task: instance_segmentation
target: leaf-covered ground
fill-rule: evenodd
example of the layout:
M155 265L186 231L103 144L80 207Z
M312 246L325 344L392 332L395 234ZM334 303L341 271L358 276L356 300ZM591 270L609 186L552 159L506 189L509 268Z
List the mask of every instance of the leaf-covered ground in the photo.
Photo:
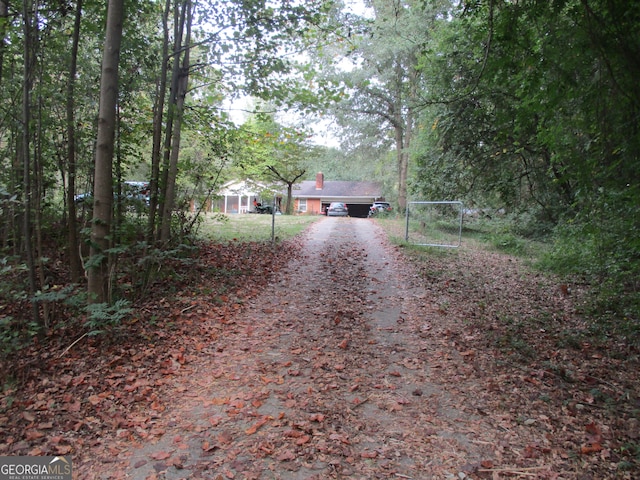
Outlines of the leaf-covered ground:
M69 454L79 479L198 479L451 478L632 479L640 476L638 352L620 341L589 340L580 307L580 289L531 271L518 259L473 248L417 256L389 244L378 224L368 219L327 218L313 225L302 240L281 245L280 251L237 245L203 247L198 265L189 267L188 282L175 282L173 295L150 295L117 339L83 339L67 351L70 341L37 346L9 365L21 383L3 394L0 413L0 454Z

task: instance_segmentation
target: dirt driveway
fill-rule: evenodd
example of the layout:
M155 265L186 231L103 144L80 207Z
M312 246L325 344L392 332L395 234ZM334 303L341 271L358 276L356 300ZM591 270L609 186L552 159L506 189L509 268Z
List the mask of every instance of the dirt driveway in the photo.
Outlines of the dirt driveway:
M91 387L86 413L78 425L85 441L73 463L82 480L211 479L502 479L517 478L591 480L639 478L634 446L638 442L639 362L631 344L588 342L588 326L580 312L578 285L566 285L531 269L520 259L474 247L416 255L390 244L376 220L325 217L307 230L300 249L292 247L288 264L278 255L275 277L258 296L224 300L221 314L204 292L211 279L203 276L204 287L191 285L182 302L173 306L165 327L157 331L158 344L125 347L126 351L97 365L96 375L125 391L86 381L91 372L71 377L71 385ZM111 370L118 361L117 371L105 377L99 372ZM168 335L177 342L161 348ZM117 409L128 405L126 417Z
M313 225L306 235L304 253L291 261L289 268L239 316L220 327L220 335L200 359L186 368L177 380L172 403L157 419L158 432L147 444L130 449L115 460L126 460L126 476L133 479L224 478L260 479L393 478L463 478L483 462L483 449L495 439L479 437L478 432L487 431L481 418L462 409L460 399L450 396L432 376L435 356L442 356L442 345L429 335L431 302L424 290L412 286L414 277L376 224L365 219L327 218Z
M9 361L16 386L5 383L0 399L0 455L72 455L74 476L80 480L169 479L464 479L633 480L640 478L640 355L635 337L604 330L613 324L588 318L589 288L534 271L525 260L489 250L469 239L460 249L414 249L390 245L379 223L391 231L403 228L394 220L322 218L301 237L280 243L279 252L262 243L202 243L185 262L175 259L147 298L137 301L132 315L104 336L92 336L69 329L46 343L35 342Z

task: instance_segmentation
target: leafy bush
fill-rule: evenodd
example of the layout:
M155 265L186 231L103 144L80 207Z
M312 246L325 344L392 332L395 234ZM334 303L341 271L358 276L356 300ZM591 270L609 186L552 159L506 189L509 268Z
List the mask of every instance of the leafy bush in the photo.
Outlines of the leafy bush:
M118 326L120 323L132 310L129 306L129 302L121 298L112 305L101 303L91 304L87 306L87 319L84 326L89 329L89 335L97 335Z
M593 293L591 305L593 313L606 322L609 329L614 329L625 335L640 339L640 239L638 221L640 217L640 207L627 192L606 194L602 194L588 211L559 225L556 230L555 242L547 254L542 257L539 263L539 267L565 275L578 276L593 287Z
M31 340L39 331L39 325L33 322L18 322L13 318L9 316L0 318L0 355L5 355L19 350Z

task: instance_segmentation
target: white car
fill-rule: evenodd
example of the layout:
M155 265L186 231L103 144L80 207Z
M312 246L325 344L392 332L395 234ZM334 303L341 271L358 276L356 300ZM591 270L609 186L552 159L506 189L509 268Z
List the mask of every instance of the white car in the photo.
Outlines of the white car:
M369 210L368 216L370 217L380 213L391 212L392 208L390 204L391 203L378 201L379 202L374 202L371 206Z

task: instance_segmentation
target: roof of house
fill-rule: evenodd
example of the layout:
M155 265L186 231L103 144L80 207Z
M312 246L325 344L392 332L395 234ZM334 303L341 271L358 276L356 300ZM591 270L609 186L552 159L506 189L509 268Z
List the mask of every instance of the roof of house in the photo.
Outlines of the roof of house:
M237 195L250 196L255 196L260 194L258 193L268 190L274 190L266 184L250 180L233 180L227 182L221 186L218 194L222 196L233 196Z
M369 197L376 198L382 196L382 189L380 184L376 182L364 181L324 181L320 190L316 188L317 181L303 181L293 187L293 197L312 198L341 197Z

